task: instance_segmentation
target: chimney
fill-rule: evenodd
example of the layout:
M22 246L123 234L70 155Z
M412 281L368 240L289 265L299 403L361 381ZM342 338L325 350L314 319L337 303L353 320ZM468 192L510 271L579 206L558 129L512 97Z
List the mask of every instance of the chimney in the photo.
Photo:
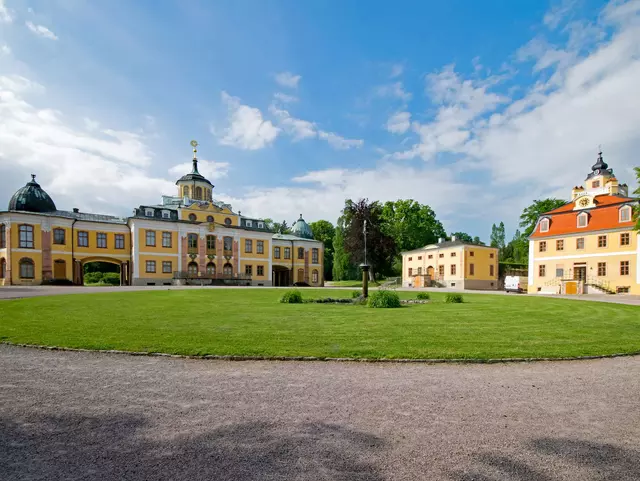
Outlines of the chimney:
M73 208L73 213L79 213L79 208Z
M454 235L451 236L451 241L456 241L456 236Z
M445 240L443 238L438 238L438 243L441 243Z

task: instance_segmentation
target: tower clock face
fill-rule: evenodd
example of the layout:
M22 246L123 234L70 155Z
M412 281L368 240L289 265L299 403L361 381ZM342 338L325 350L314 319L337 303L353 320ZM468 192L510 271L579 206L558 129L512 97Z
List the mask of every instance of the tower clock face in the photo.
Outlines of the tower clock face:
M585 207L589 205L589 203L590 203L588 198L584 198L579 201L579 205L582 207Z
M600 170L598 169L597 169L593 172L597 175L598 175L600 174Z

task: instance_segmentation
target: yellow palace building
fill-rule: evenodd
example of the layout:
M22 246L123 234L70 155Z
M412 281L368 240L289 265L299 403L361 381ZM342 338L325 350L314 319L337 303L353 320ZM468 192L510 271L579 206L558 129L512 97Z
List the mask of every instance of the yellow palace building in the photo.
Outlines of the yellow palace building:
M539 217L529 243L529 293L579 294L596 293L625 293L640 294L640 250L639 233L634 230L633 208L639 201L628 196L627 184L620 184L600 153L583 185L573 188L570 202Z
M113 263L119 265L122 285L230 284L235 285L284 286L300 283L316 286L323 286L323 243L313 239L311 229L301 216L292 226L291 234L273 234L262 219L249 218L233 211L232 206L213 199L213 184L199 173L195 145L192 171L177 180L177 196L163 196L161 204L143 205L135 209L133 215L126 218L81 212L78 208L68 211L57 210L54 202L34 178L12 196L7 211L0 211L0 285L35 285L52 282L83 283L83 265L97 261Z

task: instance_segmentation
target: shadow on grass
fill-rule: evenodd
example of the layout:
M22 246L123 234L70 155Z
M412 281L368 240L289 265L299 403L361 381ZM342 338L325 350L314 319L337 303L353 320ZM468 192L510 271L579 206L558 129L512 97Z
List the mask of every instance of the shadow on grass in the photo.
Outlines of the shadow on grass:
M546 460L545 456L556 456L562 463L573 464L577 467L587 468L588 477L577 476L573 479L583 479L603 481L626 481L640 480L640 451L628 449L604 443L569 439L540 438L531 442L529 446L531 452L527 454L532 458L538 457L537 465L510 458L499 453L483 453L475 456L475 466L470 470L463 472L455 472L450 476L457 481L554 481L567 478L563 474L561 477L550 474L548 469L540 469L540 465L544 466Z
M375 455L385 445L380 439L370 434L351 430L337 425L313 423L281 427L259 422L230 425L191 435L182 430L179 434L171 431L154 431L143 416L127 415L92 417L67 415L32 418L25 422L0 418L0 477L3 481L31 479L134 480L227 480L232 481L314 479L383 481L374 463Z

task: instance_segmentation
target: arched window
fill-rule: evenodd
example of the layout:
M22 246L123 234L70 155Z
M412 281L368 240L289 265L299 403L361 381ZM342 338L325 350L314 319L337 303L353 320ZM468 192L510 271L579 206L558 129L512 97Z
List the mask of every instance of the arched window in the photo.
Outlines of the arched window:
M312 272L312 282L315 284L317 284L319 280L319 275L318 270L315 270L315 268Z
M231 264L230 263L226 263L223 267L223 274L226 276L232 276L233 274L233 268Z
M214 222L214 217L210 215L208 216L207 217L207 222L211 223Z
M0 279L4 279L6 276L6 262L4 258L0 258Z
M197 200L202 200L202 188L198 186L199 187L195 187L195 189L194 198Z
M619 222L627 222L631 221L631 207L627 205L620 208L619 213Z
M0 248L6 248L6 225L4 224L0 224Z
M198 264L194 262L190 262L188 265L188 275L191 276L197 276L198 272Z
M214 263L213 262L209 262L206 266L206 273L209 275L215 275L216 273L216 267Z
M298 250L298 259L304 259L304 249L303 247L299 247Z
M183 189L183 196L185 197L189 197L189 188L188 186L184 186Z
M577 227L586 227L588 224L588 214L585 212L583 212L577 215Z
M35 268L34 261L29 258L22 258L19 262L19 274L20 278L31 279L35 278Z
M548 232L549 230L549 219L542 219L540 222L540 232Z

